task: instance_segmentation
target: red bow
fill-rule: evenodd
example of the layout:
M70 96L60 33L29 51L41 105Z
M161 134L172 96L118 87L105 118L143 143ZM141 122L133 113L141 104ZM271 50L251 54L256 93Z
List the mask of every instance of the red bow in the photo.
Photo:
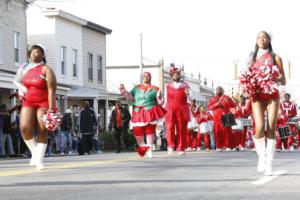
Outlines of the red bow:
M180 70L178 68L174 67L170 67L170 71L169 69L170 74L177 73L175 72L180 72Z

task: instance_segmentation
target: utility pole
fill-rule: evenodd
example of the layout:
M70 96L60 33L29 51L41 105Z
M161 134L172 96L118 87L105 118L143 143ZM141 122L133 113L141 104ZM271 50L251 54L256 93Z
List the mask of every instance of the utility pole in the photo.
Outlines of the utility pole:
M142 85L143 81L143 64L144 66L143 61L143 45L142 32L140 35L140 46L141 50L140 48L141 55L140 60L141 58L140 69L140 82Z

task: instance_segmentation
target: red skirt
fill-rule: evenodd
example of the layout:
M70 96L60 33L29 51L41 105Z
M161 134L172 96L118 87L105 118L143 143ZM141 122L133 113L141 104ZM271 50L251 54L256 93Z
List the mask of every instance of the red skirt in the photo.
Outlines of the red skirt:
M158 105L157 106L153 106L153 107L149 109L143 108L141 108L137 111L134 110L132 113L132 123L136 123L140 122L144 123L148 123L162 119L165 116L166 112L166 111L162 106Z
M258 94L252 97L252 100L255 101L267 101L272 99L276 99L279 98L279 92L277 91L271 94L266 94L264 93Z

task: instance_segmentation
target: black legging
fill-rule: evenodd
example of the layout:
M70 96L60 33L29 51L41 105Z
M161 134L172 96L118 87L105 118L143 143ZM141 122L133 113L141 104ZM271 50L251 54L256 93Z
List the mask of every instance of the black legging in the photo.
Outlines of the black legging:
M82 142L81 146L82 150L82 153L90 153L91 149L92 151L93 143L93 138L94 134L83 134L82 137Z
M122 147L121 142L121 136L122 136L126 150L127 148L128 150L129 146L127 139L128 139L127 136L127 131L123 129L125 128L120 127L122 128L115 128L114 131L114 135L116 140L117 146L117 150L121 150Z

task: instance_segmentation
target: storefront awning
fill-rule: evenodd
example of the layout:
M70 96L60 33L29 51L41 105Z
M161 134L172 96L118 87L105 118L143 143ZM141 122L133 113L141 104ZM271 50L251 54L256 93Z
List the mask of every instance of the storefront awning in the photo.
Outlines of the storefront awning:
M1 88L12 89L16 89L16 87L13 83L12 81L13 81L15 75L10 73L2 72L0 72L0 86Z

